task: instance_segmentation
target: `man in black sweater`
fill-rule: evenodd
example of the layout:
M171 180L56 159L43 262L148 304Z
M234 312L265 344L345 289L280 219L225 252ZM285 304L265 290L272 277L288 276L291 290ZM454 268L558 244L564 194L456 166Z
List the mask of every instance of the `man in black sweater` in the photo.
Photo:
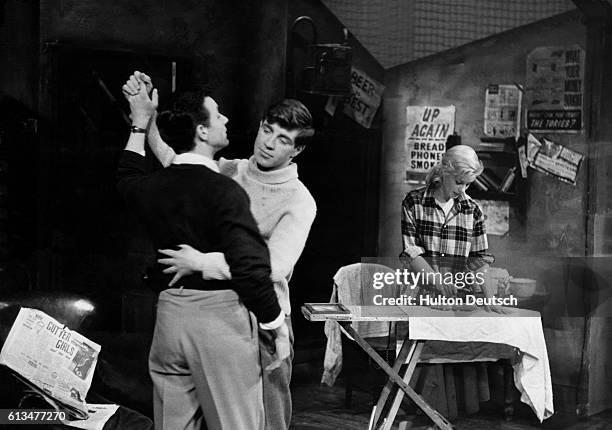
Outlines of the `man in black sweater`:
M179 100L172 112L163 112L157 121L161 133L178 155L170 167L150 173L145 172L144 144L146 128L154 115L157 104L157 90L148 96L144 83L138 82L140 93L129 97L133 123L132 132L119 162L118 175L118 188L129 207L139 215L157 249L189 243L206 252L217 251L225 253L232 276L231 281L208 281L197 275L184 277L176 288L166 288L172 275L164 275L160 266L152 277L160 292L155 329L149 360L149 367L154 386L154 409L156 429L199 429L203 418L209 429L255 430L264 428L264 416L256 323L247 310L253 311L263 329L275 330L278 362L289 354L288 330L271 283L268 251L249 210L249 200L242 188L230 179L219 175L212 156L227 144L226 129L227 118L220 113L216 101L202 94L191 94Z

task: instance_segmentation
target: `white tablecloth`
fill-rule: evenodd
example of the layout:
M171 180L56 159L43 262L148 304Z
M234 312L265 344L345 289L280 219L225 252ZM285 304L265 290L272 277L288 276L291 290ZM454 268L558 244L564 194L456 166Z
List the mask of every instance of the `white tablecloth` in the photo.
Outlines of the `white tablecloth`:
M532 408L541 422L554 414L551 374L543 330L539 313L520 309L512 309L512 314L508 315L493 314L482 310L466 313L453 312L454 316L446 316L451 312L426 309L410 308L409 313L409 339L436 340L458 342L486 342L506 344L517 348L522 352L520 361L514 365L514 383L521 393L521 400Z

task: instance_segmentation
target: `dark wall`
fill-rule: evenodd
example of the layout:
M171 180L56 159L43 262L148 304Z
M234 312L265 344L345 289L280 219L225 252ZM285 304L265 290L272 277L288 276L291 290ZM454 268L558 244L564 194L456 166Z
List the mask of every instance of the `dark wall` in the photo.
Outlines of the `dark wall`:
M358 262L365 256L376 255L378 200L379 155L382 139L382 103L370 129L366 129L344 114L340 105L333 118L324 112L327 96L311 96L299 91L287 95L296 97L304 101L311 110L315 119L317 131L313 143L297 159L300 177L316 199L318 211L303 254L295 270L291 283L292 305L297 344L314 338L320 340L324 337L322 325L306 322L298 310L304 302L327 302L332 292L333 276L341 266ZM318 0L298 0L289 2L288 28L298 16L309 16L314 21L318 34L317 43L343 43L342 23ZM295 74L295 80L299 83L301 70L304 65L307 45L313 42L311 28L303 21L295 29L294 37L298 41L287 55ZM375 79L382 83L384 70L353 36L349 34L349 43L353 50L353 64Z
M10 0L0 3L0 56L2 63L0 70L0 266L3 270L0 274L0 288L22 288L28 284L28 263L24 258L28 256L35 245L36 239L36 177L32 173L36 166L37 146L36 130L38 86L38 8L36 2Z
M42 42L57 41L63 44L132 52L138 54L155 54L167 56L179 56L191 58L195 67L195 82L209 84L214 87L222 108L230 114L232 122L246 128L245 120L249 125L259 117L251 112L260 113L270 100L282 96L282 78L281 67L284 62L283 38L286 9L286 0L247 1L231 0L221 2L209 0L202 1L186 0L163 2L148 0L143 2L116 0L108 2L91 1L58 1L49 0L40 2L40 38ZM272 81L277 85L268 85Z
M161 90L162 101L169 96L171 61L177 61L177 89L203 85L214 89L213 95L230 119L229 132L233 154L247 154L251 149L249 138L255 128L262 108L281 96L281 87L268 85L269 81L282 78L281 67L284 61L284 43L261 29L282 28L286 18L285 2L276 0L261 2L227 1L181 1L172 2L94 1L40 1L41 91L39 102L41 115L41 146L38 175L39 235L38 248L44 250L39 269L41 287L86 290L105 289L118 292L138 287L144 267L153 259L152 251L137 223L124 209L114 190L114 165L127 137L125 119L120 112L128 109L120 94L120 85L132 70L139 69L152 74ZM106 87L111 96L92 77L94 71ZM265 78L255 74L258 69L268 71Z
M3 60L3 65L0 69L0 91L13 98L23 104L25 108L32 110L36 109L38 89L37 81L38 73L38 9L35 2L26 2L15 0L4 1L0 6L0 38L3 42L0 46L0 56Z
M27 260L33 264L29 286L47 289L81 291L114 298L114 305L124 291L141 286L141 274L154 257L146 237L115 194L114 179L117 158L127 138L127 105L120 95L120 85L135 68L146 71L154 76L164 98L169 96L171 62L177 62L177 88L204 86L215 88L213 95L230 119L229 134L232 144L225 156L247 156L252 150L252 139L264 109L284 95L284 66L287 0L138 2L127 0L106 2L94 1L2 1L0 29L0 54L8 60L0 72L1 107L3 111L0 137L8 137L1 142L18 155L12 167L30 181L12 180L11 195L29 198L15 205L30 217L14 216L14 223L33 236L27 248L11 255L12 259ZM36 117L38 122L24 121Z
M297 93L285 94L285 71L288 28L297 16L310 15L316 22L320 43L342 42L342 24L319 0L211 1L182 0L173 2L114 0L110 2L42 0L39 9L23 6L28 2L7 1L9 18L16 19L26 11L32 15L25 26L23 16L3 33L4 39L13 41L11 33L28 25L35 30L33 40L16 39L8 56L16 61L12 76L3 70L3 83L39 115L37 165L32 171L36 193L34 212L38 232L32 251L36 256L36 276L32 283L41 288L91 292L118 300L122 293L141 286L140 276L154 257L145 234L139 230L139 224L124 208L114 190L114 167L127 136L125 114L127 107L120 94L120 84L134 68L152 73L164 99L169 95L169 64L176 60L179 88L196 84L216 87L215 98L230 118L229 133L232 144L223 156L248 157L259 120L267 106L288 94L306 102L316 119L317 135L313 144L299 157L300 175L318 202L318 214L305 251L292 280L295 315L303 302L328 300L333 275L341 265L352 263L375 253L377 233L379 152L381 142L382 106L370 129L365 129L339 111L333 118L324 113L325 97ZM385 71L352 35L348 41L354 49L353 63L381 83ZM292 53L291 60L297 70L302 68L309 36L308 28L299 28L303 43ZM299 321L298 337L322 337L321 327ZM31 54L20 56L15 52L27 44ZM20 76L18 70L31 70Z

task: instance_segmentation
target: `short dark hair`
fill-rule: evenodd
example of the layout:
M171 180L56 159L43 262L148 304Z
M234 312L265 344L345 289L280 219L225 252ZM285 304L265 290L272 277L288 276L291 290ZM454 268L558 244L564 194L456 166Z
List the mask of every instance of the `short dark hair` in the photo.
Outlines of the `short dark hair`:
M314 134L313 122L312 115L304 104L297 100L293 99L285 99L269 107L263 119L270 124L276 124L290 131L296 130L300 131L295 141L295 146L306 146Z
M209 125L210 115L207 108L203 105L204 99L208 96L208 92L204 90L196 90L194 91L186 91L175 94L171 109L163 112L158 117L157 122L161 137L177 154L191 151L195 146L194 138L197 126L201 124L207 126Z

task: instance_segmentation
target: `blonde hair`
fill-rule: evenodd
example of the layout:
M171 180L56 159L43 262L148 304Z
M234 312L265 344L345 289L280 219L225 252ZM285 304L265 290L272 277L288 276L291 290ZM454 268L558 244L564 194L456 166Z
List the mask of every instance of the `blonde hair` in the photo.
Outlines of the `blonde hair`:
M450 174L464 182L472 182L477 176L481 174L483 170L483 166L477 154L471 146L465 145L456 145L447 150L438 164L431 168L426 177L426 181L427 185L437 187L441 182L444 174Z

